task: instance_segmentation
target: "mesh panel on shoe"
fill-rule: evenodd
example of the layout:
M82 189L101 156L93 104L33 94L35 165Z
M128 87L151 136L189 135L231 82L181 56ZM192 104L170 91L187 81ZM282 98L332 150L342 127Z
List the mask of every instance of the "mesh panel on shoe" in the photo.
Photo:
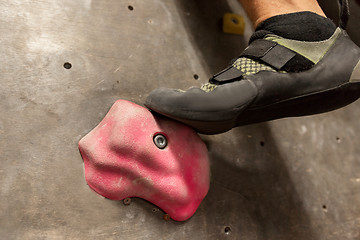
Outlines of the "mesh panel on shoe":
M276 72L276 70L271 67L251 59L243 57L240 57L233 62L232 66L242 72L244 76L258 73L258 72L266 70L269 71ZM201 86L200 89L206 92L210 92L212 91L218 87L218 85L211 83L206 83Z
M233 67L237 68L240 71L245 75L249 75L258 73L259 72L264 70L276 72L276 70L271 67L248 58L242 57L240 58L239 58L233 63Z
M207 84L203 84L200 88L202 90L206 92L210 92L214 90L217 86L217 85L210 83L205 83Z

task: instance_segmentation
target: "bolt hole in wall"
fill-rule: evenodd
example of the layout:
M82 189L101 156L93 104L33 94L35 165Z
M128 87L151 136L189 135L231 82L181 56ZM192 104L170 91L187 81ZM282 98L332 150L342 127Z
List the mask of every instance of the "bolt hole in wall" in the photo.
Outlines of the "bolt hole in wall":
M65 62L63 66L65 69L71 69L72 65L71 63L67 62Z
M224 232L227 236L228 235L231 233L231 228L228 226L224 228Z
M135 10L134 9L134 7L130 5L129 4L128 9L131 11Z
M196 74L194 74L193 77L196 81L197 80L199 79L199 76Z
M264 147L265 143L264 141L260 141L260 146L263 147Z

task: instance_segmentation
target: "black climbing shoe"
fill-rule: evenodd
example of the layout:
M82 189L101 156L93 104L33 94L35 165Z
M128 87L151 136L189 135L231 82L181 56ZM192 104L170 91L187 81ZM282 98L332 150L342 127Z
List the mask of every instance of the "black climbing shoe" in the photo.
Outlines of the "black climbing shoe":
M350 39L345 30L347 18L347 1L341 1L341 24L330 38L322 41L310 42L288 39L272 34L266 34L263 38L254 40L233 64L210 79L208 83L199 88L191 88L185 91L163 88L153 90L146 100L145 106L156 112L182 122L191 126L201 133L210 134L222 133L238 126L261 122L280 118L309 115L330 111L344 106L354 101L360 97L360 49Z

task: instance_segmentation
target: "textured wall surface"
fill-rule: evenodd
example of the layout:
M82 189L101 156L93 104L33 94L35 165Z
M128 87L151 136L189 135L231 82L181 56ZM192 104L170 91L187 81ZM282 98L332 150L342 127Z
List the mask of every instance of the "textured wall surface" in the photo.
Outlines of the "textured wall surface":
M208 147L212 171L212 181L209 193L193 217L186 222L164 221L162 212L153 205L141 199L133 199L127 207L121 202L106 199L96 194L86 185L82 160L77 147L78 141L99 123L116 99L126 99L141 105L149 91L160 86L186 88L206 82L208 77L220 70L244 49L252 29L247 21L245 36L226 35L220 30L221 18L225 12L244 13L235 0L222 1L158 0L60 1L6 0L0 2L0 77L0 239L250 239L269 240L302 239L351 240L360 239L360 129L360 101L334 112L308 117L280 120L237 128L227 133L214 136L202 136ZM349 25L349 34L359 44L359 6L351 0L352 15ZM337 17L336 3L332 4L320 1L332 17Z

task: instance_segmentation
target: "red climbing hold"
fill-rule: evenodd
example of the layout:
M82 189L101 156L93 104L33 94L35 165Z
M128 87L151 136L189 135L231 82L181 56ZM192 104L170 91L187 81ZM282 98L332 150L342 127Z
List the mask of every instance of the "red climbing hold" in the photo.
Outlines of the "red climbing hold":
M86 181L91 188L104 197L115 200L120 200L130 197L140 197L156 205L165 211L173 220L184 221L192 216L207 193L209 188L209 164L206 146L193 129L178 122L156 115L152 115L150 111L136 104L123 100L118 100L97 127L80 140L79 148L84 161Z

